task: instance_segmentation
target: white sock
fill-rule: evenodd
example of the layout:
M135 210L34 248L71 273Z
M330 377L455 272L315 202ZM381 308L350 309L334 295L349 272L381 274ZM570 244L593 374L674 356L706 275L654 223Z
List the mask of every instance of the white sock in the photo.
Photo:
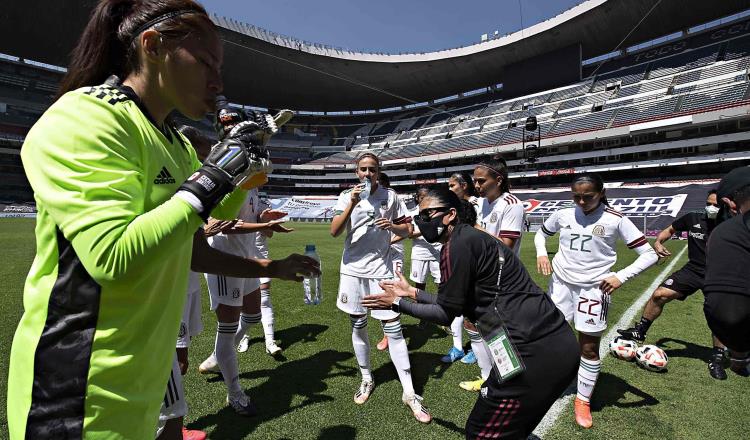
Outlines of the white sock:
M275 342L274 321L274 314L269 289L261 289L261 319L266 343Z
M414 394L414 389L411 374L410 362L407 345L403 335L400 320L383 323L383 330L388 339L388 345L390 356L398 374L404 393L409 394Z
M235 335L234 342L235 346L238 345L241 340L245 335L251 326L260 322L261 320L261 313L249 314L241 313L239 327Z
M350 320L352 325L352 341L355 354L361 373L363 380L372 381L372 376L370 368L370 358L369 354L370 348L369 339L367 331L367 315L359 317L350 316Z
M462 335L464 320L463 316L459 316L452 321L450 328L452 333L453 345L455 348L463 351L463 342Z
M492 367L492 363L484 341L478 332L472 330L466 329L467 333L469 336L471 343L472 350L475 354L476 359L481 372L481 378L485 380L489 377Z
M601 368L601 360L589 360L581 357L578 373L577 398L589 403Z
M239 382L239 370L236 352L235 335L239 326L239 322L227 323L218 322L215 344L215 355L230 396L236 396L243 392Z

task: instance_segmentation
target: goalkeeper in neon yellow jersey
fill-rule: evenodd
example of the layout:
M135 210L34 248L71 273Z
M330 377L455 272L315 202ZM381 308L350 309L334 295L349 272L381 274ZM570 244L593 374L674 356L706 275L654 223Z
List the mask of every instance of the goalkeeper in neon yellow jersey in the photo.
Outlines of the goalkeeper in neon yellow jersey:
M22 159L37 202L36 255L24 288L24 313L16 331L11 352L8 389L8 427L11 439L152 439L170 370L190 269L241 277L268 276L295 280L319 270L311 259L295 255L280 261L243 259L219 253L207 246L193 246L193 235L209 215L220 218L233 219L245 197L245 191L234 189L269 167L254 133L264 130L262 119L239 124L218 143L201 166L190 143L175 130L167 116L174 110L196 120L212 110L216 94L223 88L220 73L222 49L218 34L203 8L191 0L102 0L96 7L72 57L57 100L30 131L22 149ZM182 438L166 431L161 438Z

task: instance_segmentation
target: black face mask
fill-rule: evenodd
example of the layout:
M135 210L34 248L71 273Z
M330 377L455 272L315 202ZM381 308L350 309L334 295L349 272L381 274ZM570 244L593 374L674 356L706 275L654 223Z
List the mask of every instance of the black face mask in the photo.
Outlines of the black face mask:
M442 218L446 215L444 213L433 218L426 222L421 220L420 216L415 216L414 221L420 232L425 240L430 243L435 243L439 241L447 228L448 227L442 224Z

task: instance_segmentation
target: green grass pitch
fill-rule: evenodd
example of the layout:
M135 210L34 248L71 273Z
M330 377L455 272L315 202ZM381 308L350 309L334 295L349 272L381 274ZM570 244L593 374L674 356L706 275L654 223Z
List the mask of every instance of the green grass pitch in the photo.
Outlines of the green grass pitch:
M216 323L204 295L204 332L194 339L190 352L190 373L184 378L190 410L187 421L189 428L206 430L212 439L404 439L454 439L463 437L463 426L477 395L460 389L457 382L478 376L478 366L458 363L449 366L439 361L452 342L442 329L431 325L420 331L414 318L403 317L404 331L409 345L414 384L435 418L430 426L417 423L400 400L401 388L387 353L373 348L383 335L378 322L370 319L369 326L376 389L364 406L356 406L351 399L360 379L351 344L349 318L334 307L343 238L330 238L327 224L295 223L295 233L275 236L270 241L271 256L278 258L293 252L302 253L307 242L316 244L323 263L324 300L320 306L304 306L300 284L273 281L272 296L276 317L276 338L284 350L282 360L275 360L264 352L260 327L251 329L252 343L249 352L239 355L242 384L259 407L260 414L252 418L240 418L224 405L225 388L220 378L197 374L197 365L212 352ZM669 371L661 374L646 372L633 364L606 357L592 404L595 428L584 431L574 424L571 407L566 408L544 439L630 439L647 438L670 439L746 439L750 428L750 380L729 372L729 380L721 382L709 378L705 364L710 351L710 337L702 312L702 295L698 293L684 302L672 302L650 331L648 342L662 346L670 357ZM1 219L0 224L0 245L4 252L0 278L4 299L0 304L0 372L0 395L6 397L8 356L15 327L22 312L22 285L34 255L33 219ZM658 277L664 266L655 266L614 293L609 322L615 323L636 298ZM521 257L537 283L546 290L547 280L536 273L532 234L525 234ZM618 267L629 263L637 254L622 247ZM675 255L685 242L668 242ZM6 424L6 405L0 406L0 423ZM0 438L7 436L7 426L0 426ZM553 238L550 249L557 247Z

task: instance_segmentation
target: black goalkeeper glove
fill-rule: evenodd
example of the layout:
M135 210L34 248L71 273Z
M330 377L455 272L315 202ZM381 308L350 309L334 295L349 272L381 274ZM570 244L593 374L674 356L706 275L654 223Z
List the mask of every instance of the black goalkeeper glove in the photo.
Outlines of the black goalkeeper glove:
M241 186L250 180L253 176L272 171L268 150L264 147L257 144L257 133L266 131L264 127L253 121L244 121L233 128L226 138L214 146L201 167L179 187L177 195L187 201L196 209L203 220L207 220L211 212L220 201L237 186Z

